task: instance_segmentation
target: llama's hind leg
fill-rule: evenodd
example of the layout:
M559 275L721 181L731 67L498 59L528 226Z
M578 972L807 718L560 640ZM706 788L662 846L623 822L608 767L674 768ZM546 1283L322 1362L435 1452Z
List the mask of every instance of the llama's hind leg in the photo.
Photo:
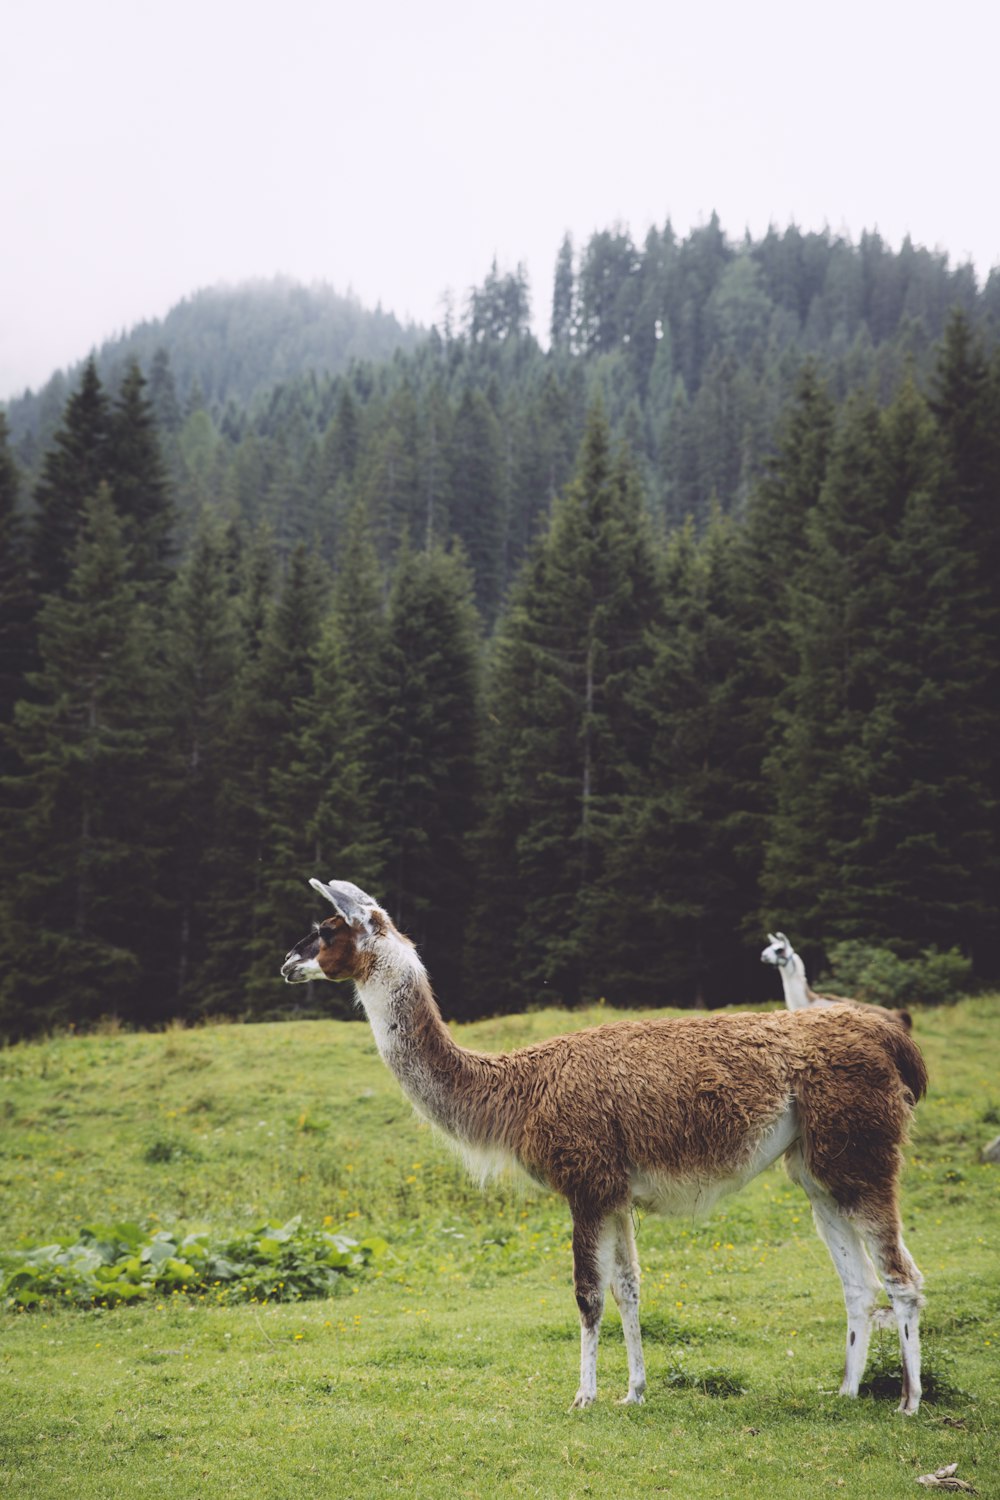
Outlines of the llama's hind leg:
M628 1392L619 1404L639 1404L643 1402L646 1382L639 1316L640 1270L631 1218L628 1210L614 1215L616 1239L610 1287L620 1311L628 1360L629 1376Z
M581 1366L579 1387L571 1409L586 1408L595 1400L597 1387L596 1371L599 1334L607 1287L611 1279L614 1263L617 1232L614 1217L573 1212L574 1289L581 1319Z
M790 1151L786 1159L789 1175L802 1186L810 1200L817 1231L826 1245L842 1283L847 1316L845 1368L839 1394L856 1397L867 1360L874 1311L880 1288L879 1279L861 1236L853 1223L843 1214L830 1194L810 1176L804 1165L800 1150Z
M898 1410L907 1416L917 1413L922 1395L919 1314L924 1300L921 1293L923 1278L903 1242L896 1207L878 1223L858 1217L879 1274L888 1295L897 1324L900 1343L902 1374L902 1395Z

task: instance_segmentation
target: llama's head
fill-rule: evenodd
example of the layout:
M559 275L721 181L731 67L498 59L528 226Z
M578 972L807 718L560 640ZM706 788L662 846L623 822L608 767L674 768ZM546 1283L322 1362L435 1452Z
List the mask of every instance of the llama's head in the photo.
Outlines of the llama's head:
M783 933L774 934L768 933L769 945L761 952L761 962L780 967L784 967L791 962L794 955L791 943Z
M392 927L388 917L371 897L350 882L329 881L325 883L312 878L308 883L334 906L334 915L314 925L310 933L288 952L281 970L282 976L288 984L323 979L334 981L363 978L372 965L371 940Z

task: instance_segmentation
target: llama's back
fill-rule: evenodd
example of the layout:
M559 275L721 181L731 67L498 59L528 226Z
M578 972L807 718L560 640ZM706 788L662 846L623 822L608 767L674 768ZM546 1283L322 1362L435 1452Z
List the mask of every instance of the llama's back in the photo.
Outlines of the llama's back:
M527 1106L517 1110L517 1139L511 1143L524 1164L571 1197L575 1188L606 1177L609 1197L620 1196L623 1174L670 1172L681 1179L706 1180L739 1177L762 1136L788 1111L795 1054L792 1029L796 1018L786 1013L710 1015L616 1023L556 1038L510 1055L506 1069L513 1094Z
M667 1172L689 1180L740 1179L765 1138L795 1105L807 1160L815 1164L817 1178L847 1192L873 1156L896 1159L914 1102L926 1088L926 1073L918 1050L902 1028L882 1012L835 1006L825 1009L759 1014L701 1014L674 1019L620 1022L556 1038L488 1062L496 1080L498 1107L510 1100L504 1141L525 1167L568 1195L604 1184L609 1199L621 1194L622 1174Z

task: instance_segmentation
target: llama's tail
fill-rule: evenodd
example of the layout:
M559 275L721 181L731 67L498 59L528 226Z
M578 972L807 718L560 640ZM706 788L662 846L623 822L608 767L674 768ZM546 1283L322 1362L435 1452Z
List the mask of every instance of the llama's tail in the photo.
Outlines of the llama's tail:
M888 1012L891 1024L879 1028L879 1034L882 1045L890 1057L915 1106L927 1091L928 1075L924 1059L917 1045L910 1034L912 1022L907 1012Z

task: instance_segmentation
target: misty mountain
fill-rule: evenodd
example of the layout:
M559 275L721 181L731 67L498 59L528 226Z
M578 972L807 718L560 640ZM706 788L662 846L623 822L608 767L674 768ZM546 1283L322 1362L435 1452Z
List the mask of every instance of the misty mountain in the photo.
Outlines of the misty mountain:
M336 375L356 360L382 361L399 349L412 349L422 337L422 329L400 323L392 313L364 308L355 297L342 295L325 285L302 286L284 278L204 289L182 300L161 319L147 320L96 350L96 365L103 383L114 389L132 358L148 373L159 351L165 351L181 409L203 402L221 409L231 400L241 407L278 383L310 374ZM12 447L30 470L58 422L69 393L79 384L83 360L75 368L55 373L42 389L11 400L6 407Z

